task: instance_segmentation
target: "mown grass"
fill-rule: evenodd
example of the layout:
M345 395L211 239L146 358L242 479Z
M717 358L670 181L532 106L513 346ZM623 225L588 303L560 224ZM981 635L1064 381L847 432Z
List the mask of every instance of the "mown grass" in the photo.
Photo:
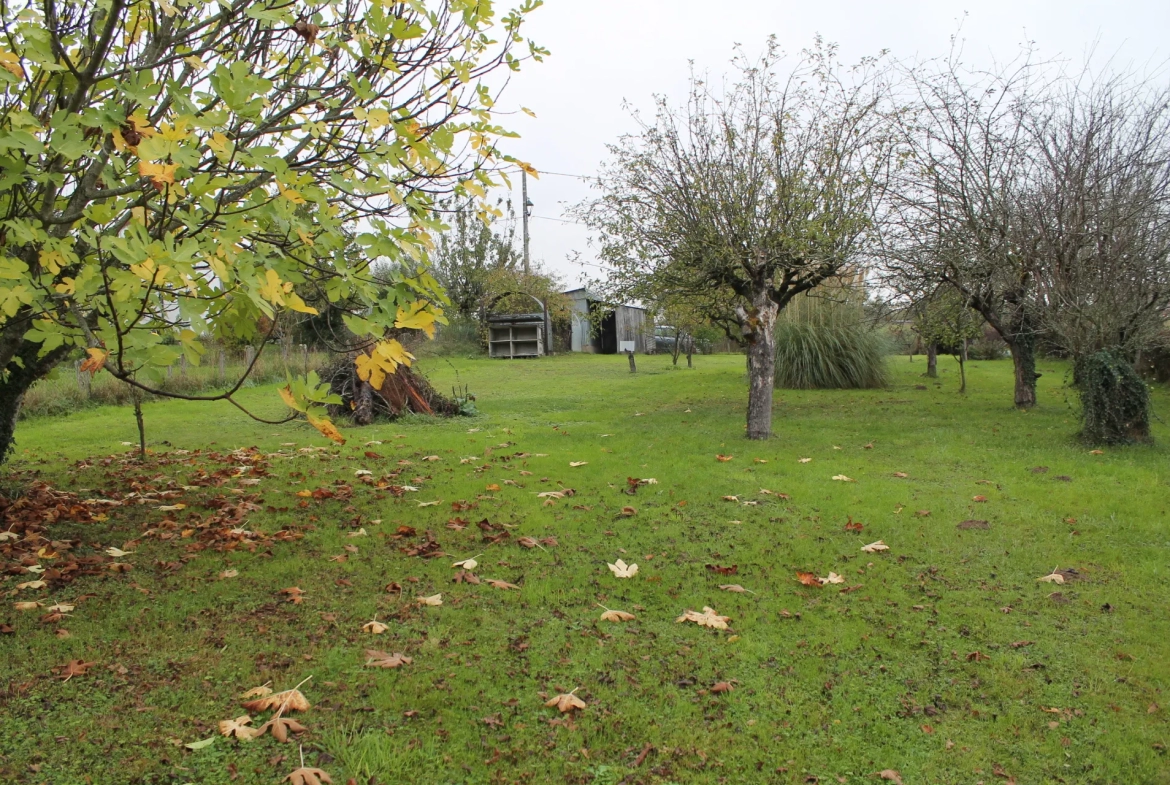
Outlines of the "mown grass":
M1064 369L1045 362L1037 411L1012 410L1008 362L971 362L968 395L960 398L946 363L939 386L918 378L925 364L896 359L887 390L777 392L775 438L764 445L742 440L745 381L741 356L699 357L694 370L669 370L669 358L639 358L639 374L629 375L624 357L564 356L537 361L435 360L428 370L437 389L469 383L484 415L473 419L407 421L347 431L349 445L335 449L307 428L254 426L228 406L157 402L146 407L148 438L156 451L257 447L278 456L259 487L265 505L247 520L249 530L298 530L305 538L247 551L187 550L188 541L140 540L129 573L82 579L53 594L19 591L20 598L65 601L92 593L65 622L41 625L37 613L0 610L15 632L0 637L0 781L26 783L276 783L294 768L298 749L266 737L246 744L222 738L195 752L181 744L212 737L216 721L240 715L238 693L268 681L281 690L309 677L304 757L343 783L730 783L877 782L879 770L896 769L906 783L1170 783L1170 675L1167 426L1157 422L1154 445L1092 453L1073 438L1078 423L1060 388ZM129 409L106 408L22 423L14 469L97 495L127 481L121 461L75 468L77 459L125 452L136 431ZM102 524L58 524L53 536L82 540L76 551L123 544L166 515L146 506L118 509ZM355 482L354 471L391 472L401 459L419 491L397 500ZM401 524L432 531L449 558L411 558L391 536ZM479 554L479 575L519 584L517 592L452 582L452 561ZM150 483L184 482L205 459L153 465L128 471ZM674 621L684 611L705 606L731 617L731 631L718 632ZM576 688L589 706L566 723L541 698ZM793 578L801 570L842 573L851 592L803 586ZM392 671L365 668L365 648L404 652L414 663ZM351 482L353 499L306 502L293 492ZM99 663L86 675L61 682L49 669L75 658ZM479 519L514 527L500 544L482 544ZM616 580L605 566L620 557L641 565L635 579ZM638 615L627 624L600 623L598 603ZM273 388L245 391L259 410L279 411ZM188 491L186 514L230 487ZM1034 580L1057 567L1080 574L1060 587ZM535 493L565 486L577 494L545 507ZM556 547L522 549L516 538L556 536ZM375 614L391 628L378 637L360 631ZM291 605L277 592L293 585L305 590L303 603ZM439 592L444 606L419 608L412 597ZM891 549L864 555L859 546L881 538ZM623 494L630 476L659 481ZM711 573L706 564L738 566L731 578ZM987 520L988 530L956 529L966 519ZM474 524L460 532L445 527L456 514ZM0 588L9 593L28 576L5 576ZM1155 407L1165 417L1170 397L1158 389ZM724 583L738 583L755 593L721 592ZM478 506L457 514L449 506L460 499ZM849 518L865 526L860 535L843 531ZM735 690L710 693L723 680Z

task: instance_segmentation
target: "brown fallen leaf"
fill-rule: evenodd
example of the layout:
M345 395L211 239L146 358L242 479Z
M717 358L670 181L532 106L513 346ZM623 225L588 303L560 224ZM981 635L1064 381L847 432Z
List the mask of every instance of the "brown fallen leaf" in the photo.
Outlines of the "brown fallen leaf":
M485 578L484 581L494 588L503 590L520 589L521 587L515 584L503 580L495 579L489 579Z
M631 506L623 506L619 514L623 517L630 517L634 516L637 512L635 508Z
M272 736L282 743L287 743L290 733L298 733L306 731L307 727L295 720L279 716L276 716L258 728L256 733L257 737L266 732L270 732Z
M496 492L501 490L501 485L493 483L485 486L485 490L492 492Z
M422 596L416 597L416 602L421 605L428 606L441 606L443 603L441 593L429 596Z
M866 545L861 548L862 551L868 553L874 553L884 551L888 551L889 547L883 541L879 540L875 542Z
M957 528L961 530L986 530L990 528L988 520L967 519L957 524Z
M930 510L919 510L915 512L915 517L928 517L932 514Z
M899 478L904 479L909 477L908 473L904 472L894 472L893 475L895 478Z
M731 617L718 615L714 609L706 606L701 613L690 610L687 610L675 620L679 623L684 622L692 622L702 626L709 627L715 629L724 630L728 629L728 622Z
M1063 584L1065 580L1064 576L1055 569L1052 573L1038 578L1035 580L1038 582L1046 582L1059 584Z
M638 564L631 564L627 565L622 559L618 559L615 563L609 563L607 566L616 577L621 578L630 578L638 573Z
M333 781L328 773L319 768L308 767L302 766L291 773L283 780L294 785L332 785Z
M238 740L245 741L252 740L262 733L259 729L247 727L253 720L247 715L243 715L234 719L223 720L218 723L219 732L226 737L230 737L235 736Z
M605 612L600 616L600 620L615 622L622 622L636 619L635 615L624 611L607 609L602 606Z
M82 660L71 660L64 665L54 667L53 670L57 671L57 676L64 681L68 681L75 676L82 676L86 675L88 670L96 664L96 662L86 662Z
M712 686L709 691L713 694L719 694L731 692L735 689L732 684L725 681L721 681Z
M903 781L898 771L891 769L885 769L878 773L880 779L893 782L897 785L903 785Z
M822 586L821 580L814 574L816 573L799 571L796 574L796 579L805 586L818 587Z
M844 583L844 578L834 572L829 572L828 577L821 579L819 579L823 585Z
M375 620L368 622L361 627L363 631L376 635L385 633L390 628L385 624Z
M530 549L538 546L538 542L535 538L528 536L522 536L515 541L522 547Z
M864 529L864 525L860 522L854 522L850 516L847 517L847 522L844 527L844 530L848 532L860 532Z
M241 699L249 699L272 694L272 689L267 686L261 686L259 687L253 688L247 691L240 696Z
M987 497L980 495L976 495L972 497L972 501L979 503L986 502L988 501Z
M466 571L459 571L452 579L453 582L458 584L463 583L474 585L479 585L481 582L479 578L473 573Z
M575 695L576 689L568 693L559 694L545 702L545 707L556 707L562 714L571 712L575 710L587 708L587 704Z
M738 565L721 566L714 564L706 564L705 569L710 572L726 576L738 574Z
M400 652L390 653L378 650L366 650L367 658L365 665L369 667L390 668L397 668L403 665L407 665L412 663L412 658L404 655Z
M722 590L737 593L755 593L750 590L748 590L742 586L737 584L725 584L718 587Z
M311 706L304 695L297 688L280 692L267 694L254 700L241 703L244 708L251 712L257 713L275 709L281 712L294 711L307 711Z
M976 662L989 660L990 656L983 653L979 651L975 651L966 655L966 660Z
M856 480L847 476L843 474L832 476L832 480L846 482L856 482Z
M728 455L716 454L716 460L720 462L727 462L732 460L734 456Z

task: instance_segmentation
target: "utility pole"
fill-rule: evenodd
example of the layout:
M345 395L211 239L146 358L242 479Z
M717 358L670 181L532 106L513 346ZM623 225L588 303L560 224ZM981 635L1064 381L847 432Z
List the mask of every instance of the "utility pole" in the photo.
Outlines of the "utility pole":
M528 198L527 189L527 180L526 171L522 169L522 205L523 221L522 225L523 249L523 267L525 275L528 275L530 271L529 250L529 231L528 224L530 209L532 205Z

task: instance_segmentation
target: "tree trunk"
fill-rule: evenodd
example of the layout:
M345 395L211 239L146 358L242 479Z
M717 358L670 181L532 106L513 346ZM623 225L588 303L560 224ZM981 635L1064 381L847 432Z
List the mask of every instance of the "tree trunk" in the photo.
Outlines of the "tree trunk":
M680 355L681 347L680 341L682 337L682 331L677 329L676 330L674 342L672 349L672 362L673 366L677 367L679 355Z
M18 339L20 347L11 355L11 359L0 378L0 464L7 459L14 447L16 423L21 403L26 392L34 383L48 374L71 351L72 347L58 347L43 357L38 357L41 344Z
M1015 375L1015 386L1014 401L1016 408L1027 409L1037 405L1036 389L1035 350L1034 343L1028 338L1021 337L1008 342L1011 350Z
M927 370L925 375L930 378L937 378L937 344L931 343L926 346L927 366Z
M688 369L693 368L692 362L692 358L694 347L694 341L688 334L687 343L686 355L687 361L687 365Z
M961 357L963 364L969 360L968 347L968 339L963 337L961 347Z
M961 384L959 392L961 394L965 394L966 390L965 364L966 360L964 353L960 353L957 358L960 366Z
M747 352L749 387L749 395L747 415L747 438L755 440L770 439L771 433L775 359L775 336L774 327L779 309L776 303L763 296L757 297L755 306L743 322L743 330L747 343Z

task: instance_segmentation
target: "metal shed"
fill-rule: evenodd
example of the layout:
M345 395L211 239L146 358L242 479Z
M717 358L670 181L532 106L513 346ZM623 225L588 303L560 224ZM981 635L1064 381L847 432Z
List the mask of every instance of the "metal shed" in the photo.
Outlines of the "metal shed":
M653 353L655 347L653 322L644 308L631 304L608 304L584 287L564 292L571 302L572 322L571 350L575 352L610 354L631 350L637 353Z

